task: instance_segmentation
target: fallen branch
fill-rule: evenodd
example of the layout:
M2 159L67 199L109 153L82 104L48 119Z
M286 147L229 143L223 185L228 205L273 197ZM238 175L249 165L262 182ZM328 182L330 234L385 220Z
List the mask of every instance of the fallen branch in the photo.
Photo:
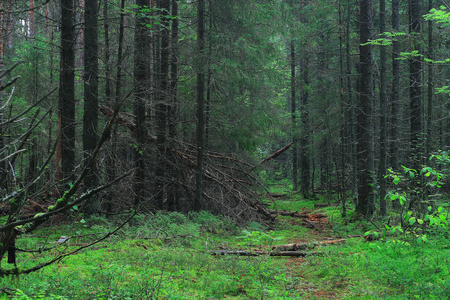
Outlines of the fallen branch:
M342 244L346 243L346 239L340 239L336 240L326 241L321 241L313 243L298 243L288 244L275 246L271 249L273 250L280 251L294 251L308 249L313 248L318 246L322 246L336 244Z
M280 155L287 150L293 145L293 142L290 142L289 144L283 147L265 158L259 162L259 164L253 167L251 170L253 170L260 165Z
M315 224L311 222L306 219L304 219L303 222L304 222L311 226L312 229L319 230L320 232L320 230Z
M281 251L277 252L263 251L238 251L218 250L217 250L209 252L213 255L228 255L249 256L259 256L263 255L276 256L302 257L310 256L315 255L323 255L323 253L319 252L310 252L288 251Z
M268 210L272 215L288 216L300 218L311 218L311 217L315 219L325 218L328 217L327 215L319 213L310 214L306 213L293 212L289 211L280 211L268 209L270 210Z

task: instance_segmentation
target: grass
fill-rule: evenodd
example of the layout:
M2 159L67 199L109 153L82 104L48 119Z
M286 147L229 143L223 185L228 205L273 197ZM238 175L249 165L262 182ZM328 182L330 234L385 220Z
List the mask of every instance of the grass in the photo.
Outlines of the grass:
M193 213L186 216L178 213L159 213L155 215L140 215L118 233L102 243L81 251L37 272L24 276L0 279L0 287L4 293L0 299L269 299L446 299L450 293L449 244L445 235L431 236L428 243L419 243L412 235L392 236L370 242L360 238L348 238L346 244L329 246L321 248L322 256L309 256L305 258L216 256L207 252L214 249L251 249L292 242L315 241L331 236L345 236L349 234L361 234L375 227L369 222L348 223L340 217L339 208L329 207L320 210L333 216L330 220L334 226L334 230L322 231L307 229L290 217L280 217L272 232L260 224L251 222L246 228L240 228L231 220L205 212ZM101 218L92 218L85 224L79 223L40 229L33 235L20 239L18 247L35 249L43 245L52 245L61 235L74 236L70 243L83 243L106 232L115 226L114 221ZM19 268L45 261L52 255L68 250L62 244L49 254L18 253ZM313 209L315 201L302 201L295 197L277 201L277 206L296 211Z

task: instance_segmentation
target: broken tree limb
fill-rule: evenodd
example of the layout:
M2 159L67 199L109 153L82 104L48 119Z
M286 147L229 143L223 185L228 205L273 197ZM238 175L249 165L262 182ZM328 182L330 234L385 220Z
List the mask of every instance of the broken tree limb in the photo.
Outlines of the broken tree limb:
M290 142L289 144L281 148L275 152L265 158L259 162L259 164L255 166L251 169L253 171L257 167L262 164L280 155L287 150L293 145L293 142Z
M274 252L266 251L238 251L218 250L217 250L209 252L213 255L228 255L249 256L258 256L262 255L277 256L301 257L316 255L323 255L323 253L317 252L311 252L289 251L278 251Z
M302 221L306 223L312 227L312 229L319 230L320 232L320 230L315 224L311 222L306 219L305 219Z
M342 244L346 243L346 239L337 239L339 240L321 241L313 243L298 243L288 244L275 246L271 249L273 250L278 251L294 251L307 249L312 248L319 246L322 246L336 244Z

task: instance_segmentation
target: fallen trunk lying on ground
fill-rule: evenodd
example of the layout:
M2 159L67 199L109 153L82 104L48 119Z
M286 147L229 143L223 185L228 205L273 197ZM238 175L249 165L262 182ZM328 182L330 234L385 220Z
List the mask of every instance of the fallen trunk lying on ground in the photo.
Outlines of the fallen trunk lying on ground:
M302 257L314 255L324 255L320 252L302 252L296 250L301 250L310 249L319 246L323 246L337 244L342 244L347 241L344 239L337 239L339 240L320 241L312 243L296 243L281 245L276 246L272 247L272 251L256 250L250 250L246 251L240 250L216 250L210 251L211 254L216 255L228 255L251 256L267 255L272 256L289 256Z
M346 243L346 239L340 239L336 240L324 241L320 241L313 243L296 243L281 245L275 246L271 249L273 250L278 251L294 251L307 249L312 248L319 246L322 246L336 244L342 244Z
M262 255L277 256L289 256L302 257L314 255L323 255L323 253L317 252L311 252L289 251L278 251L274 252L266 251L236 251L220 250L217 250L209 252L214 255L229 255L250 256L258 256Z

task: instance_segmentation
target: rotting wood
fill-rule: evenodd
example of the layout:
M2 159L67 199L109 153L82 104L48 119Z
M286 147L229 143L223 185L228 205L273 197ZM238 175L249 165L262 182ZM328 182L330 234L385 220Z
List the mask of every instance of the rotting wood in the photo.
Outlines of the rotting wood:
M314 206L315 208L324 207L328 207L333 205L329 203L315 203Z
M304 222L311 226L313 228L311 229L320 230L315 224L311 222L306 219L304 219L303 222Z
M313 243L298 243L288 244L275 246L271 249L273 250L280 251L294 251L307 249L312 248L319 246L322 246L336 244L342 244L346 243L346 239L340 239L336 240L324 241L320 241Z
M310 218L317 219L329 217L327 215L319 213L312 213L310 214L305 212L301 212L283 211L279 211L270 209L268 210L272 215L288 216L300 218Z
M301 257L311 256L316 255L323 255L323 253L319 252L311 252L289 251L277 251L273 252L269 251L239 251L219 250L209 252L213 255L228 255L249 256L258 256L262 255L277 256Z

